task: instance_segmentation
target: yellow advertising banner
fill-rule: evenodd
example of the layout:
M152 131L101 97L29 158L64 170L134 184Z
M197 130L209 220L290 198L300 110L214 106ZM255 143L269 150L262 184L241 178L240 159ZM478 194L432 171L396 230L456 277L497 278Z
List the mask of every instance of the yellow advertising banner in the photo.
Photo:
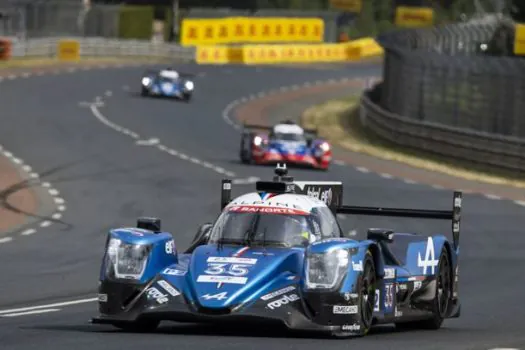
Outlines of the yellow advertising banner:
M57 45L57 56L60 61L78 61L80 58L80 45L79 41L75 40L60 40Z
M247 45L243 47L243 62L246 64L271 64L294 63L334 62L341 62L359 58L350 52L346 44L317 44L309 45L305 44L303 45Z
M515 27L515 33L514 50L514 54L519 55L525 55L525 24L516 24Z
M280 18L272 17L266 18L244 17L228 17L230 18L210 19L184 19L182 25L181 45L186 46L213 45L241 43L269 43L292 42L322 42L324 39L324 20L317 18Z
M433 25L434 21L434 12L432 8L420 7L399 6L396 8L395 25L402 27L420 27L429 26Z
M330 6L335 9L341 10L345 12L360 13L362 8L362 0L330 0Z

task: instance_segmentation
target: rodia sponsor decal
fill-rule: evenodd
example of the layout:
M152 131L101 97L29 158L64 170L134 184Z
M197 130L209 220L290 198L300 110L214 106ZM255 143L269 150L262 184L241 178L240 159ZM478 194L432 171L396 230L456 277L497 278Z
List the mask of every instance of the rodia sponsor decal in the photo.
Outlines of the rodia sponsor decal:
M147 290L147 295L148 299L153 299L159 304L163 304L168 302L168 295L163 293L158 289L154 287L152 287Z
M298 295L294 294L289 294L291 295L286 295L267 304L267 307L271 310L273 310L279 308L284 305L286 305L292 302L299 300L299 299Z

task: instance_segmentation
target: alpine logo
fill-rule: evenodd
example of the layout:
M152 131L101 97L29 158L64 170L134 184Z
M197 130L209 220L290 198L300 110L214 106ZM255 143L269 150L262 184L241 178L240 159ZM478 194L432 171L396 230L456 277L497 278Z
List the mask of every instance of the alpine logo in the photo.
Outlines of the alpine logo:
M426 276L428 268L431 268L431 275L435 274L435 268L439 265L439 260L435 256L434 243L432 237L428 237L426 248L425 257L423 261L420 253L418 253L418 260L417 265L423 269L422 273Z

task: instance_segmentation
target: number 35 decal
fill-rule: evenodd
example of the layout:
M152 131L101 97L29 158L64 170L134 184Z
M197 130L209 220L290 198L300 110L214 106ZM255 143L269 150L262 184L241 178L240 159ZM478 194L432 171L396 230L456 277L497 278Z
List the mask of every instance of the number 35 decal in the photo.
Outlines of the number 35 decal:
M208 263L208 268L204 272L204 273L213 275L217 275L226 274L234 276L242 276L247 275L249 271L247 267L251 265L234 264L220 263Z

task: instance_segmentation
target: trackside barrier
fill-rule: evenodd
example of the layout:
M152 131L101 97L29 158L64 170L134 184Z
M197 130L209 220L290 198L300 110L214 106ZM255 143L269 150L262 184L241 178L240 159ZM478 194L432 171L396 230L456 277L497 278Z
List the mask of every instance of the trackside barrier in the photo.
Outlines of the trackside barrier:
M179 45L164 43L152 43L151 41L107 39L94 37L90 38L58 37L56 38L43 38L21 41L14 38L9 38L12 43L12 51L11 58L58 58L74 58L78 47L79 57L148 57L160 59L191 61L195 61L195 49L182 47ZM66 48L62 52L60 48ZM70 44L63 45L69 41ZM72 44L74 42L78 44Z
M272 43L295 42L309 43L322 42L324 38L324 21L319 18L260 17L262 18L244 17L228 17L219 19L201 18L184 19L182 23L181 42L182 46L216 45L250 43Z
M57 45L57 58L61 61L76 61L80 60L80 42L77 40L60 40Z
M219 64L242 63L247 65L258 64L308 63L323 63L353 61L370 57L378 56L383 54L383 50L373 38L364 38L352 42L336 44L312 44L276 45L244 45L239 47L217 46L198 46L196 53L196 62L199 64Z

